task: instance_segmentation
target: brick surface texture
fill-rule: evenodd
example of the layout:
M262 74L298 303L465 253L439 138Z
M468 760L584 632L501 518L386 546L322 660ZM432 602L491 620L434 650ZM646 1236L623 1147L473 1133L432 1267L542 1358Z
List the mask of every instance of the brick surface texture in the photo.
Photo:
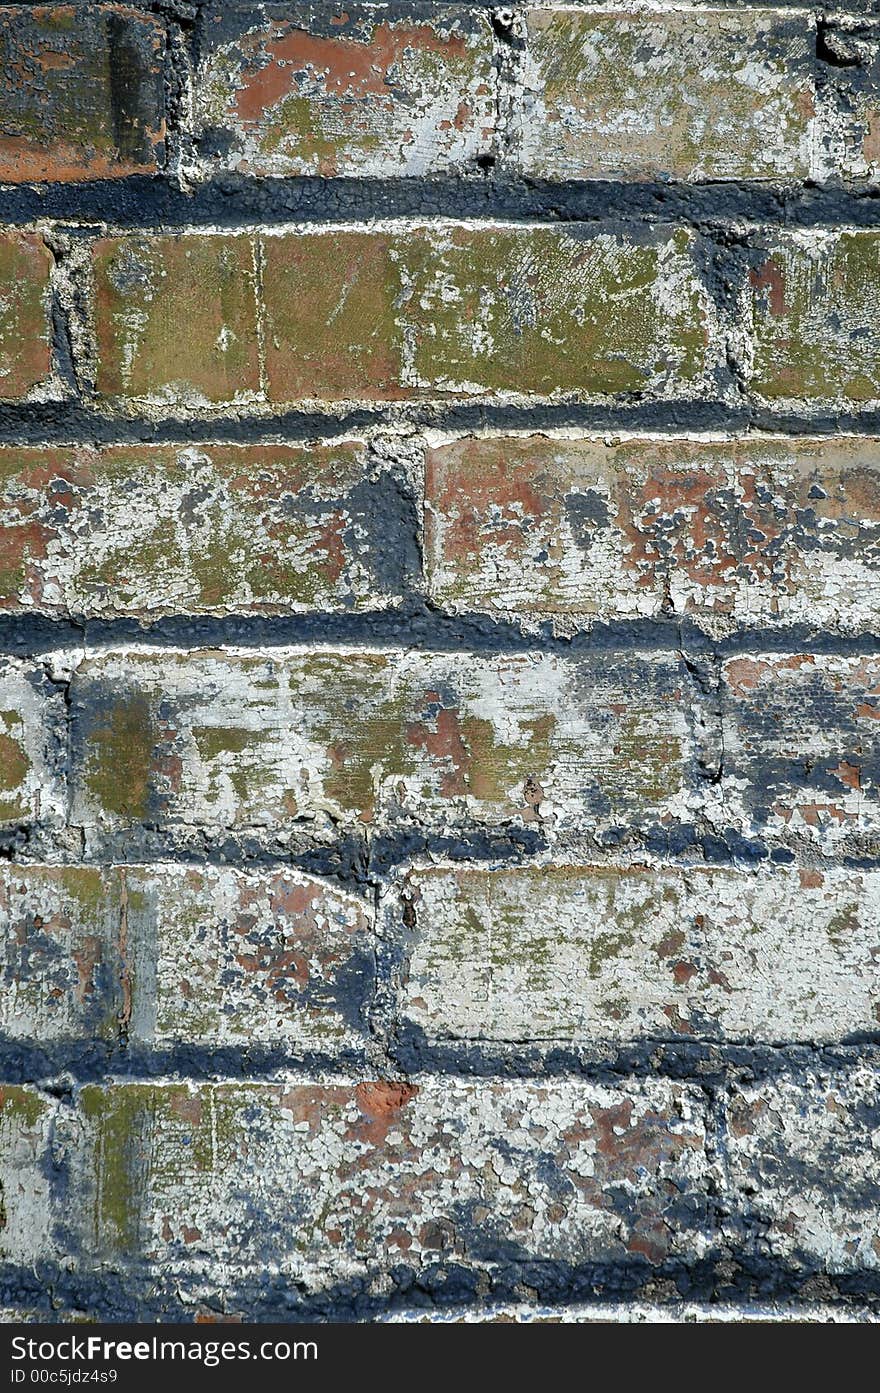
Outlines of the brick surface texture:
M880 5L852 0L826 12L792 2L485 4L77 1L0 5L0 1318L8 1320L503 1322L878 1321L880 1314Z

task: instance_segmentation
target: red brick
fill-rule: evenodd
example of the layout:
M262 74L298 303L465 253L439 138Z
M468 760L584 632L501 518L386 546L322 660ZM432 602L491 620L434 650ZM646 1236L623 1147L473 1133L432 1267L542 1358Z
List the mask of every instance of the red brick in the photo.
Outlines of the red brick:
M599 439L534 437L460 438L427 451L425 514L426 564L432 598L446 607L495 611L569 613L605 619L684 614L718 624L817 624L847 632L874 631L880 622L880 490L876 468L880 444L875 438L695 440L629 440L611 445Z
M48 307L48 291L51 256L41 237L27 232L0 233L0 399L18 400L47 378L51 365Z
M268 4L260 8L258 22L251 8L241 17L215 6L203 23L201 57L195 76L194 104L201 162L209 170L230 168L257 175L318 174L382 177L426 174L457 168L476 168L476 157L490 149L497 115L492 34L488 13L439 5L389 11L358 5L340 10L290 12L287 5Z
M164 29L160 20L125 6L66 5L0 7L0 66L5 74L0 96L0 181L77 180L117 177L155 171L164 160Z
M382 575L381 552L387 535L373 517L386 495L387 476L373 472L362 442L340 441L304 446L149 446L0 448L0 609L53 614L280 613L313 609L365 608L388 603L392 596Z

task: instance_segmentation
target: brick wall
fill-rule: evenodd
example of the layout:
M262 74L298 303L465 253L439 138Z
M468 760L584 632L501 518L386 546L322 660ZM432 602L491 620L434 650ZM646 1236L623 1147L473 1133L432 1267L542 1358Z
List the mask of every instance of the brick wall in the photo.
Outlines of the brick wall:
M32 1317L431 1319L479 1312L537 1319L871 1318L880 1287L880 3L774 4L368 5L157 2L0 6L0 1033L0 1305Z

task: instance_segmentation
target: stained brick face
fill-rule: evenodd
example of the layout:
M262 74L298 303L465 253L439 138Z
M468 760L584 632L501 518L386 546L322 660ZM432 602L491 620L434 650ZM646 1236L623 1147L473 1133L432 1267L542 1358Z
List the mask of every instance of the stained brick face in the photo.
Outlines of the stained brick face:
M688 179L733 179L802 178L810 173L816 114L812 25L805 15L750 9L741 14L699 8L633 14L617 11L533 10L526 14L523 99L520 111L523 168L532 173L554 178L671 176Z
M0 399L14 401L23 397L47 378L51 364L48 293L51 254L41 238L31 232L0 232Z
M825 14L791 3L480 4L80 1L70 5L0 4L0 1310L10 1319L100 1321L874 1321L879 1318L880 662L880 270L875 188L880 168L880 18L855 0Z
M260 175L422 175L442 170L476 168L477 156L491 152L496 125L495 78L491 24L487 12L439 5L414 9L355 6L337 14L275 4L236 17L216 6L205 27L206 49L195 76L196 120L201 158L206 168L229 168Z
M506 393L600 395L650 388L664 395L686 382L699 392L720 353L712 311L696 271L694 239L684 231L630 242L622 235L515 226L491 229L418 227L386 233L332 230L266 238L181 236L98 241L94 254L99 393L133 398L243 404L262 395L273 401L492 396ZM179 336L179 315L187 315L187 340Z
M163 164L165 139L164 90L165 33L160 20L133 7L76 5L0 6L0 60L6 77L0 97L0 178L5 182L114 178L155 171Z

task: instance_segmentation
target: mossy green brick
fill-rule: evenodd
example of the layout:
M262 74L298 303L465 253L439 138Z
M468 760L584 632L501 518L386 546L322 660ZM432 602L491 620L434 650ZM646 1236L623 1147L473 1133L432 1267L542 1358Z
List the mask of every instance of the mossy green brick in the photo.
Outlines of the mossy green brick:
M750 385L756 397L771 402L838 403L855 409L880 397L880 234L872 231L811 231L783 234L756 258L750 277L753 353Z
M257 271L253 239L248 236L199 235L101 238L91 250L95 289L95 329L97 344L97 391L102 396L155 399L178 404L209 404L253 399L261 385L257 303Z
M572 229L499 227L432 229L396 248L403 287L403 311L412 330L411 372L421 389L451 395L515 393L541 396L617 394L669 388L694 390L708 365L710 306L696 274L689 233L632 241L623 236Z
M38 234L11 231L0 233L0 400L17 400L44 381L50 372L51 358L49 323L49 280L52 258L42 238Z
M272 401L492 396L587 397L641 393L696 395L705 392L720 359L715 314L697 268L697 248L690 232L645 232L636 237L575 227L470 226L441 224L375 233L332 230L263 239L267 386Z

